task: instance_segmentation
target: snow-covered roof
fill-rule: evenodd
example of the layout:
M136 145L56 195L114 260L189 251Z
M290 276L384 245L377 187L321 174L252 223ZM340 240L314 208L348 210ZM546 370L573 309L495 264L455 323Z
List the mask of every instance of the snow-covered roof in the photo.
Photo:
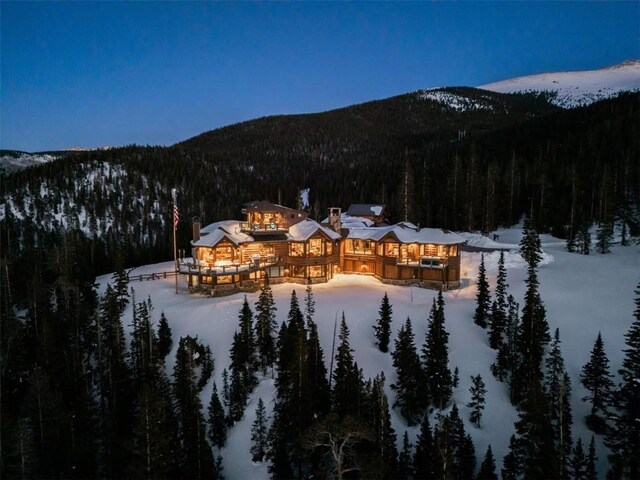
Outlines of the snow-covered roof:
M253 241L253 237L240 231L240 222L236 220L227 220L210 224L201 229L201 238L197 241L191 244L196 247L200 246L205 247L209 247L214 246L224 239L226 238L235 245Z
M192 246L197 247L213 247L226 238L235 245L256 241L260 241L250 235L240 231L240 222L235 220L228 220L214 223L207 226L201 229L201 237L197 242L192 242ZM305 219L290 227L285 240L292 241L306 241L319 230L332 240L338 240L342 237L332 229L323 226L313 220Z
M323 226L312 220L306 219L290 227L286 238L291 241L305 241L318 231L320 231L333 240L337 240L341 238L339 234L333 230Z
M354 217L347 214L343 212L341 215L341 224L342 228L354 228L371 227L375 224L373 221L362 217ZM329 219L325 218L321 223L325 224L329 223Z
M351 204L348 209L346 213L351 216L362 216L360 215L369 216L377 216L381 215L384 209L384 204Z
M465 240L460 236L452 232L445 230L433 228L418 228L414 225L408 222L403 222L392 226L386 227L354 228L350 229L346 238L372 240L377 241L381 240L386 236L393 233L401 243L437 244L442 245L463 244Z

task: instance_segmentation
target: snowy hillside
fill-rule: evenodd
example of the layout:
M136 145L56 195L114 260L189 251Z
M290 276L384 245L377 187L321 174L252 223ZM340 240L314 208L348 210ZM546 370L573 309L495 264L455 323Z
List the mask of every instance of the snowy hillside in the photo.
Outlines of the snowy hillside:
M169 196L158 183L150 182L143 174L137 177L138 190L132 193L126 186L128 172L124 165L101 161L95 161L74 167L81 171L76 173L72 179L65 175L58 178L44 178L38 183L34 185L27 183L21 191L7 195L0 203L0 221L9 216L18 221L31 220L46 231L54 232L75 227L81 230L90 238L96 235L101 238L106 238L108 234L133 234L141 245L155 242L160 238L168 206L163 207L160 198Z
M540 292L547 309L551 330L560 329L563 356L572 382L573 437L588 443L591 436L583 417L590 412L588 405L579 399L586 393L579 380L580 368L588 361L591 348L598 332L602 333L612 372L616 372L621 365L624 336L632 320L634 289L640 279L640 246L615 247L610 255L593 254L588 256L567 253L563 242L549 236L542 236L544 257L539 270ZM462 288L445 293L446 328L450 334L450 367L460 369L460 385L454 392L454 399L465 422L465 428L473 438L479 463L489 443L492 447L500 470L517 415L509 400L506 385L496 381L489 368L497 353L488 347L486 332L474 324L472 318L475 307L476 285L480 254L464 252L462 258ZM354 275L338 275L331 282L313 286L316 303L315 315L328 369L335 318L344 312L351 332L350 341L356 361L364 370L365 377L372 377L381 371L385 372L387 393L391 404L396 394L388 387L396 378L390 354L381 353L374 345L372 329L383 294L387 291L393 308L393 338L408 315L412 320L417 345L424 343L428 311L436 294L433 290L382 284L374 278ZM212 349L215 360L214 379L220 389L222 370L229 367L229 351L233 335L238 326L238 315L244 295L214 298L187 294L183 278L179 296L174 292L174 280L170 278L154 281L130 282L137 298L152 298L155 323L165 313L173 330L174 351L168 358L171 371L177 341L181 336L196 335ZM270 415L273 406L274 382L270 376L263 379L251 397L243 419L232 428L222 453L225 479L268 479L267 463L252 463L249 458L250 430L258 400L262 398ZM476 428L468 422L470 376L481 374L487 386L487 402L482 428ZM510 293L522 304L526 271L525 262L514 248L505 255ZM295 289L299 297L303 297L304 285L282 284L273 286L279 323L286 319L291 291ZM498 231L499 239L492 247L509 249L518 244L521 233L518 229ZM392 420L399 442L406 429L414 445L419 427L408 427L396 411L392 411ZM499 252L485 252L485 262L492 290L495 286ZM607 468L606 451L601 437L596 436L598 451L598 475L603 478ZM172 270L171 263L136 268L131 275ZM212 387L211 381L202 394L203 405L208 403ZM258 293L246 295L251 306L255 304ZM99 279L102 292L110 276ZM130 308L122 322L128 325L131 314Z
M32 166L53 161L60 157L61 155L38 153L14 152L3 151L0 157L0 172L4 171L8 172L18 170Z
M452 92L441 89L432 89L417 92L417 97L422 100L431 100L449 109L457 112L461 112L479 110L485 110L492 111L496 109L495 98L479 95L471 98L467 95Z
M640 90L640 61L627 61L611 67L596 70L584 71L546 73L520 77L483 85L477 88L502 93L549 92L554 95L551 101L556 105L565 108L571 108L583 105L587 105L597 101L616 96L622 92Z

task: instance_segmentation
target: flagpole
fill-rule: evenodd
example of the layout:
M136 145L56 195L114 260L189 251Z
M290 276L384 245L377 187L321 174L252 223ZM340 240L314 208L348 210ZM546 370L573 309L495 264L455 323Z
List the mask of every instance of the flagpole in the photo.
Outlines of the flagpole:
M176 235L177 225L176 221L177 201L177 193L176 188L172 189L173 205L172 217L173 231L173 252L174 256L175 284L175 293L178 294L178 269L177 252Z

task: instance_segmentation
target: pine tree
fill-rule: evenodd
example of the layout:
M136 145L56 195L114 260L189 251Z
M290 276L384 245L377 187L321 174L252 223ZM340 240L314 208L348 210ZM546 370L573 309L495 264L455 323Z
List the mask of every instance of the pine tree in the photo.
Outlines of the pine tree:
M223 386L222 391L222 402L225 408L229 409L230 401L230 393L229 374L227 369L223 369L222 376L222 382Z
M542 257L541 243L538 234L531 224L531 219L527 216L524 221L522 238L520 242L520 251L523 258L531 268L535 269L538 265Z
M314 413L320 415L326 414L330 409L331 394L328 381L327 370L324 359L324 353L320 343L317 326L310 316L307 321L308 333L308 344L307 349L308 353L307 368L307 377L310 383L312 404Z
M486 328L490 319L491 301L488 281L486 277L486 271L484 261L484 254L481 254L481 259L478 276L477 285L476 308L473 318L476 325L480 326L482 328Z
M126 476L125 468L129 461L128 450L124 447L130 441L131 427L133 420L135 393L130 365L127 360L124 329L122 323L119 301L115 291L108 285L100 304L100 313L97 319L98 323L96 331L98 383L98 388L100 395L100 412L105 421L101 425L103 433L103 452L104 466L103 471L105 476L114 478ZM124 298L119 300L124 304Z
M564 361L561 353L559 329L556 329L545 363L545 391L549 407L549 413L553 431L555 448L557 459L557 475L563 478L567 476L569 459L571 454L572 434L571 430L572 420L572 413L570 404L571 386L569 377L564 366Z
M253 314L249 306L246 295L239 316L239 326L234 335L230 355L231 363L230 367L231 373L231 382L229 390L229 414L230 420L235 422L241 419L244 412L245 405L250 394L257 384L257 378L255 374L256 359L255 350L255 342L252 318Z
M287 479L294 478L290 456L288 439L285 425L282 420L286 414L276 409L274 412L274 416L272 424L269 430L269 444L268 457L271 461L271 465L267 468L273 479Z
M595 440L594 435L592 435L589 447L586 465L586 480L597 480L597 475L596 464L597 458L595 450Z
M413 469L412 464L412 445L409 439L406 429L403 436L402 448L398 457L398 479L408 480L412 477L412 473Z
M613 239L613 225L609 222L601 223L597 230L596 237L596 249L599 253L603 254L610 253L610 249Z
M381 352L388 352L388 347L390 339L392 315L392 307L386 292L383 296L376 325L373 326L378 347Z
M362 390L360 377L355 363L353 357L353 351L349 344L349 330L343 313L340 326L339 343L335 357L333 377L332 402L332 410L340 416L350 415L357 416L356 406L354 400L358 399Z
M452 380L452 388L454 389L458 388L459 384L459 370L457 366L456 366L453 373Z
M309 324L313 322L313 317L315 313L315 301L313 295L312 285L311 282L311 278L307 278L307 284L305 292L305 308L304 312L306 321L307 323L307 327L309 327Z
M523 471L523 460L520 455L518 441L515 435L510 436L509 450L503 461L503 466L501 470L501 476L502 480L516 480L520 479Z
M516 374L518 363L517 337L520 329L519 323L519 305L510 294L507 300L507 314L504 326L503 338L497 356L496 363L492 365L492 371L499 381L508 381L510 388L510 398L513 404L515 398L512 387L516 385L512 380Z
M400 329L396 338L394 352L392 353L393 361L393 365L396 370L397 382L390 387L396 392L396 399L393 406L398 406L401 414L410 426L414 425L421 416L426 406L424 402L424 394L421 388L422 380L420 361L414 342L414 338L410 317L406 321Z
M428 330L426 336L426 341L422 350L422 362L426 375L428 390L432 403L436 408L443 409L451 397L452 391L452 382L451 373L448 367L448 333L445 328L444 301L442 296L442 292L438 292L438 302L434 301L429 317L428 324Z
M130 445L131 457L128 466L128 477L135 478L170 478L176 476L179 471L178 467L180 455L176 455L180 448L178 441L178 425L173 406L171 402L169 381L163 372L154 382L146 381L140 385L132 429L132 440Z
M433 478L434 474L434 459L435 453L432 433L428 415L424 415L420 428L419 434L417 438L415 452L413 460L413 464L414 478L419 479Z
M548 406L539 377L534 376L529 379L526 394L519 406L519 418L515 425L517 437L515 444L516 448L515 457L518 461L525 478L555 478L557 474L552 427L549 416Z
M275 331L277 324L275 320L276 310L268 275L265 275L264 283L255 306L256 314L256 320L255 324L257 352L259 363L264 376L268 368L273 366L276 358Z
M528 274L526 282L527 286L517 342L517 348L519 356L517 374L511 378L512 386L512 391L515 395L517 402L522 398L522 394L526 391L526 382L533 377L541 378L542 374L542 361L545 347L549 341L549 329L546 317L546 310L539 294L537 275L535 267L532 263L528 269Z
M210 401L208 409L209 418L208 423L208 438L212 445L221 448L226 444L227 427L226 416L221 402L218 395L216 383L214 382Z
M475 449L472 439L465 431L463 422L459 415L458 406L454 403L449 416L451 420L452 433L451 446L454 452L454 465L453 477L459 479L472 479L476 464Z
M466 405L470 409L469 420L479 428L482 416L482 411L485 407L485 400L486 388L480 373L476 376L471 376L472 384L470 388L471 401Z
M375 457L379 460L381 464L379 468L382 478L389 479L397 478L398 474L398 460L396 448L396 434L391 423L391 419L389 411L388 400L384 390L384 384L385 380L384 376L381 372L373 381L371 391L371 418L370 422L373 426L373 431L375 442L376 453Z
M583 366L580 378L583 385L589 392L582 400L591 402L591 412L587 419L588 426L597 433L602 433L605 428L605 420L612 397L614 386L611 375L609 372L609 361L607 357L600 331L599 332L591 352L590 360Z
M162 359L166 358L166 357L170 352L173 345L172 332L169 326L164 311L161 314L158 330L158 352Z
M608 432L605 442L611 452L609 457L610 467L607 477L629 479L640 478L640 457L637 453L640 449L640 384L638 380L640 376L640 283L636 289L634 319L625 336L627 348L623 350L625 355L622 363L622 367L618 372L621 379L621 384L614 394L613 403L615 410L612 415L613 425Z
M507 281L507 274L505 266L504 254L504 250L501 250L498 262L498 269L496 283L496 287L495 296L498 307L500 311L504 314L506 314L508 290L509 285Z
M507 290L508 286L506 269L504 263L504 251L501 251L498 263L498 270L495 297L495 300L492 305L491 310L489 338L489 343L490 347L497 350L502 347L505 325L507 318L507 310L508 306L507 297Z
M589 231L590 225L585 222L581 227L579 231L579 238L578 242L580 252L584 255L589 255L591 250L591 235Z
M183 448L183 456L179 458L181 471L185 477L196 478L217 478L218 474L215 461L206 438L206 424L201 411L202 407L199 396L200 391L198 377L199 360L205 350L197 340L191 337L184 337L179 341L174 372L173 392L180 426L180 442Z
M587 476L587 471L586 473L587 465L587 460L585 457L584 450L582 445L582 441L579 437L574 447L572 453L572 457L570 461L570 466L571 478L574 480L586 480Z
M252 457L252 461L257 462L262 462L266 456L268 444L268 435L266 410L262 399L259 399L255 412L256 416L251 429L251 441L252 443L250 451Z
M434 458L434 478L469 479L473 478L473 474L475 467L475 451L473 443L470 437L465 433L463 423L459 416L459 413L455 402L448 416L441 416L438 424L434 430L433 439L435 455Z
M495 462L492 451L491 445L489 445L477 476L475 480L499 480L495 470L496 468Z

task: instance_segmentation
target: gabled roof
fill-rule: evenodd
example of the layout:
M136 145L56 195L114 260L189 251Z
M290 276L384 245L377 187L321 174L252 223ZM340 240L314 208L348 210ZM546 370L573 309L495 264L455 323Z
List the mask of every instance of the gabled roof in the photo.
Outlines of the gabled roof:
M381 216L385 208L385 204L351 204L348 209L346 213L351 216Z
M197 241L192 243L193 246L212 247L216 245L225 239L237 246L244 243L253 241L253 237L240 231L240 222L233 220L227 220L210 224L201 229L201 238Z
M259 201L254 201L243 204L247 212L277 212L287 214L302 214L307 217L307 213L303 211L294 209L280 205L269 202L265 200Z
M454 233L446 230L431 228L423 228L419 229L414 225L408 222L403 222L392 226L386 227L356 228L351 228L346 238L380 241L389 235L393 235L402 243L409 243L432 244L446 245L461 244L465 242L465 239Z
M294 241L306 241L317 232L319 231L332 240L337 240L343 238L337 233L331 229L321 225L313 220L306 219L290 227L287 236L287 240Z
M240 221L232 220L218 222L208 225L201 230L201 237L197 242L192 242L192 246L197 247L214 247L225 239L237 246L241 244L256 241L265 241L265 238L256 239L252 236L240 231ZM325 227L314 221L309 219L305 219L290 227L287 233L278 238L270 238L270 240L306 241L317 232L320 232L332 240L338 240L342 237L332 229Z

